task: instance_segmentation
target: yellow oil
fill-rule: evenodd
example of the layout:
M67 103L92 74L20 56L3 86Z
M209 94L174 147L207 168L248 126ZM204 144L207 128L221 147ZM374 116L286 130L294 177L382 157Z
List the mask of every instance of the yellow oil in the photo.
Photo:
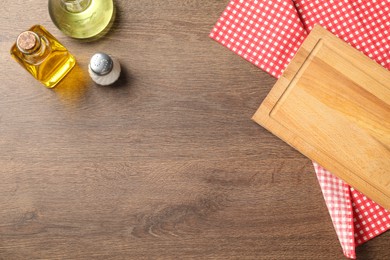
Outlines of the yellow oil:
M74 66L76 62L75 59L62 44L57 41L45 28L39 25L36 25L28 30L34 32L41 38L41 44L45 44L45 49L40 53L33 55L25 54L20 51L15 43L11 49L11 53L12 57L34 77L47 87L52 88L63 79L66 75Z
M49 0L49 13L51 18L54 23L62 32L71 37L81 39L97 38L107 32L113 21L114 17L114 7L113 0ZM76 8L72 8L72 3L77 4Z

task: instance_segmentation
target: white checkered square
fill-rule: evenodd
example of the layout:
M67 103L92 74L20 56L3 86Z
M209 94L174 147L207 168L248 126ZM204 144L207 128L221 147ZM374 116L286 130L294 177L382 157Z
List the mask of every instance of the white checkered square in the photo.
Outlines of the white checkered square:
M390 0L339 0L232 0L225 10L210 34L210 37L278 79L314 25L318 23L386 68L390 70ZM390 229L390 213L315 163L315 169L333 222L345 255L351 258L355 258L355 247L376 236Z

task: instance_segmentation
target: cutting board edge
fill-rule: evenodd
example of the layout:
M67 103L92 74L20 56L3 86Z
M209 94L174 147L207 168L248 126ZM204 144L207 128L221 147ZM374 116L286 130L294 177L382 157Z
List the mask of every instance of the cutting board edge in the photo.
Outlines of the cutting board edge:
M321 152L297 135L290 131L271 117L271 113L275 106L283 95L290 83L294 78L302 67L310 54L321 39L330 39L334 42L340 41L344 44L349 45L340 39L334 39L333 35L325 29L320 26L316 25L297 53L293 58L290 64L271 90L251 119L278 137L305 156L318 163L347 183L358 190L364 190L365 195L372 199L380 205L389 210L390 210L390 190L388 195L349 170L339 162L332 160L334 164L327 164L325 159L330 159L329 156ZM302 147L303 143L306 149L297 149L297 147ZM302 49L308 49L312 51L302 51ZM370 59L370 61L379 66L378 64ZM368 59L365 55L360 53ZM338 174L342 172L344 174Z
M306 142L305 140L291 132L272 118L264 116L264 113L269 113L260 108L252 118L252 120L266 129L274 135L281 139L293 148L311 160L316 162L330 172L359 191L361 190L365 190L365 195L386 209L390 210L390 196L377 189L377 188L355 174L349 170L340 163L332 160L334 164L327 164L325 160L331 158ZM305 149L297 149L298 146L302 147L302 143L305 147ZM294 137L286 138L285 133ZM359 177L360 182L356 182L356 177ZM278 125L278 130L275 130L275 125ZM338 173L343 172L343 175ZM272 127L268 126L272 125Z

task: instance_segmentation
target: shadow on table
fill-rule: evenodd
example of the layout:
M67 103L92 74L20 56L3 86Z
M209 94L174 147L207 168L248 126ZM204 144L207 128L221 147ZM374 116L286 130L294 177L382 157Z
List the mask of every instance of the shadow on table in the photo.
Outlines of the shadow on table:
M133 81L133 77L123 64L121 64L121 73L119 78L116 82L109 86L106 86L104 87L117 89L121 88L125 88L130 87Z
M77 63L69 73L53 90L57 95L59 99L65 103L72 104L78 104L83 100L91 81L92 81L87 74L87 72L82 69Z

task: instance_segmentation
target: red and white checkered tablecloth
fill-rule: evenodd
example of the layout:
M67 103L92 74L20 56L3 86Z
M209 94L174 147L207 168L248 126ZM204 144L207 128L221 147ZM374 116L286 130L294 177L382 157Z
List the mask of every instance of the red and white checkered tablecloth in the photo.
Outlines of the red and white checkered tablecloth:
M281 75L303 41L315 24L321 25L384 67L390 70L390 0L338 0L232 0L224 11L211 32L210 37L250 62L277 78ZM319 165L313 162L316 173L337 234L345 255L350 258L355 258L355 247L384 232L390 228L390 212L386 210L330 173Z

